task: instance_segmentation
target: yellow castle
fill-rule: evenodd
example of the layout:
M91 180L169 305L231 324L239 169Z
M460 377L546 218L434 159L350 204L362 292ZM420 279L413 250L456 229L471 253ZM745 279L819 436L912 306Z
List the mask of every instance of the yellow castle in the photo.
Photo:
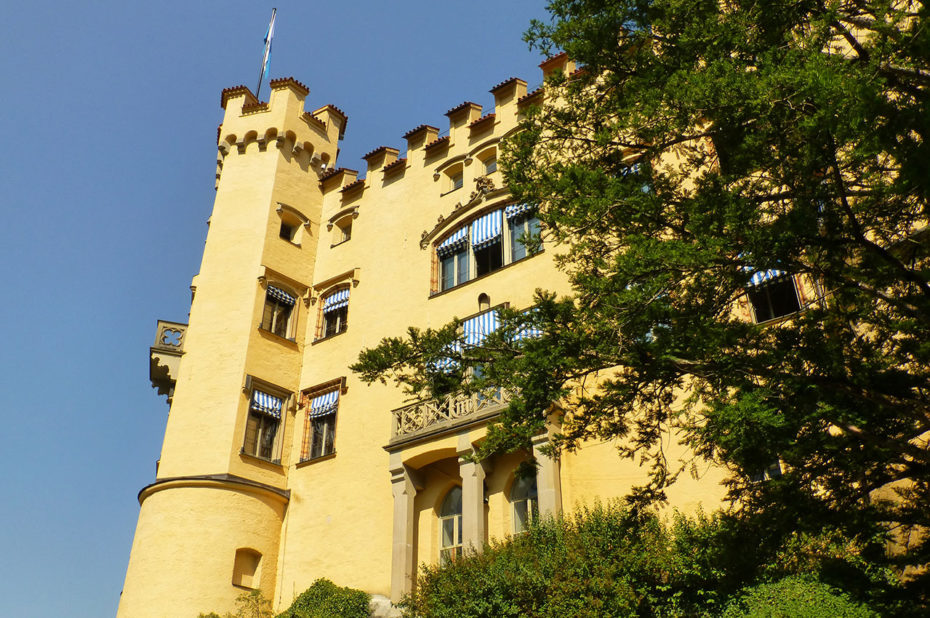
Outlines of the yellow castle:
M348 369L363 348L376 346L383 337L404 335L408 326L439 327L459 316L466 336L477 340L495 326L495 307L527 308L537 287L567 294L568 280L553 264L559 249L544 242L536 249L519 241L540 226L532 210L510 199L497 166L498 147L517 129L522 112L546 98L542 88L528 94L525 80L512 78L493 87L494 110L467 101L447 112L448 132L423 124L405 133L406 152L384 145L365 155L366 173L337 167L338 144L346 129L347 116L332 104L305 112L308 89L295 79L273 79L268 103L260 102L244 85L222 91L224 117L218 133L216 196L199 273L193 279L189 325L160 321L150 363L151 382L168 398L170 409L156 479L139 492L140 512L118 613L122 617L195 617L199 612L232 610L239 594L258 588L279 612L320 576L395 601L411 589L419 563L435 563L488 540L519 533L531 518L623 495L645 475L631 462L620 459L611 443L593 443L553 460L540 452L549 435L538 435L531 452L514 453L477 464L467 458L507 401L506 393L411 402L393 385L366 385ZM717 505L723 494L720 471L709 467L695 478L683 478L669 493L671 505L684 510ZM532 457L538 463L536 480L514 479L516 466ZM574 68L563 54L541 64L543 74Z

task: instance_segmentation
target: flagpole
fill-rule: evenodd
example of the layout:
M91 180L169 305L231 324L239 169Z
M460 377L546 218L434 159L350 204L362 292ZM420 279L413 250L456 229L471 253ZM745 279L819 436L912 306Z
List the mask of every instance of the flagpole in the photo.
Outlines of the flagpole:
M256 89L256 99L260 100L260 91L265 72L268 66L270 56L272 39L274 34L274 29L276 12L276 8L273 8L271 18L265 39L265 47L264 52L258 85Z

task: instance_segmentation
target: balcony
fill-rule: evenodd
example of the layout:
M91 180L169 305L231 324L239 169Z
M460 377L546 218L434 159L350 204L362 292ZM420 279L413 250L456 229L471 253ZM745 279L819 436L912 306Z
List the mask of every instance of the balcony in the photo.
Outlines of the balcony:
M149 375L153 388L158 388L158 395L166 395L170 405L172 399L183 349L184 340L187 328L187 324L158 320L157 325L157 332L154 344L150 349L150 360Z
M485 420L498 414L509 402L510 394L502 390L498 389L487 393L463 394L453 394L441 399L423 400L392 410L392 431L389 446L411 442L423 437L432 436L470 424Z

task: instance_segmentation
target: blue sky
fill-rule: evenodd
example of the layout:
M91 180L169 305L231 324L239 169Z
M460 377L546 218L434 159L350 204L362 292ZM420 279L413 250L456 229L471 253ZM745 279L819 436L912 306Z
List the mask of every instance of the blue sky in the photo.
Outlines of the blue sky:
M202 0L191 2L6 2L0 22L0 195L3 217L0 227L0 259L7 281L0 309L0 410L4 428L0 462L0 617L97 617L115 614L138 512L137 491L153 480L168 408L147 382L147 357L158 319L187 321L190 278L197 272L213 198L216 128L221 119L220 90L240 83L255 88L271 6L278 6L278 18L270 76L293 76L310 87L309 107L332 103L347 112L350 121L338 164L362 170L361 155L382 144L404 149L403 133L422 122L447 127L444 112L464 100L493 105L488 88L514 75L538 84L540 57L520 39L531 18L545 18L543 0L447 2L249 2Z

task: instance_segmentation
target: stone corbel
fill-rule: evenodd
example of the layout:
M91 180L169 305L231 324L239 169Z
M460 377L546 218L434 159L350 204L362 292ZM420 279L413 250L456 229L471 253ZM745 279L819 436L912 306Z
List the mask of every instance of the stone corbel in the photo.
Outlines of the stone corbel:
M265 137L261 137L256 140L259 146L259 150L262 152L266 151L268 142L266 138Z
M238 154L244 154L246 150L246 145L247 145L245 141L240 141L235 143L237 148Z

